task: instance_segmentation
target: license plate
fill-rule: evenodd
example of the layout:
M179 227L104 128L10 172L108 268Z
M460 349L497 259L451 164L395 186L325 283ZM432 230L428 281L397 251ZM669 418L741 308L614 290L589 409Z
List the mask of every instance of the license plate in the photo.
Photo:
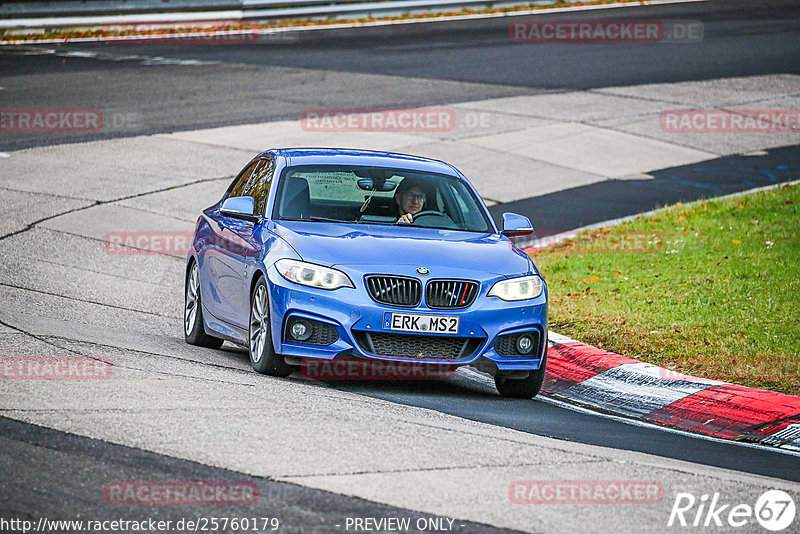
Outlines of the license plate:
M410 314L387 312L384 315L384 330L392 330L414 332L450 334L457 334L459 325L459 317L455 316L425 315Z

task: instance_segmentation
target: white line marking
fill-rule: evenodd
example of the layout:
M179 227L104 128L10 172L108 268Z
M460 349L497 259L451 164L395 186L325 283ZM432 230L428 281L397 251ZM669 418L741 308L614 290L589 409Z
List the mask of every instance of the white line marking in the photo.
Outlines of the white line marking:
M540 394L535 399L575 412L609 419L618 422L634 426L658 430L704 440L773 452L800 457L800 451L789 450L752 443L742 442L694 433L674 428L657 425L636 419L604 413L570 403L545 394ZM474 378L478 382L489 384L494 388L494 382L490 377L470 368L462 368L465 373L472 376L464 378Z
M84 51L69 51L62 54L63 56L70 57L93 58L98 56L98 52Z
M0 158L10 158L10 154L2 152L0 152Z
M160 56L134 55L126 54L118 55L100 52L88 52L62 51L54 49L39 49L35 55L54 55L58 57L92 59L103 61L112 61L116 62L125 61L141 61L142 66L165 65L179 65L186 66L209 65L219 64L219 61L208 61L192 59L181 59L167 58ZM22 55L32 55L23 51L20 53L14 51L15 54Z

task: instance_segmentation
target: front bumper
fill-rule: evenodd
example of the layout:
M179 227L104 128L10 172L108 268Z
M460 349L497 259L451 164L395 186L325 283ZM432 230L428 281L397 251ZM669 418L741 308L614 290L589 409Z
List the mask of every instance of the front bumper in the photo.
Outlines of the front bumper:
M434 364L470 365L502 371L522 371L539 369L546 346L547 318L547 292L546 287L538 298L526 301L507 302L495 297L487 297L487 293L494 281L482 282L475 302L469 308L458 310L436 310L426 307L424 297L417 307L395 307L378 303L371 299L366 290L362 273L347 272L356 287L330 291L312 288L288 282L271 265L267 272L271 301L271 324L274 347L278 353L295 358L313 358L329 360L342 356L353 356L388 361ZM462 354L450 357L398 356L378 353L368 339L401 335L424 336L420 341L430 341L435 337L451 339L455 337L443 334L408 334L384 329L385 312L431 315L459 316L458 338L465 341L467 349ZM326 346L291 341L286 328L287 322L295 317L330 325L336 332L337 339ZM538 335L538 343L529 354L508 355L507 345L498 353L500 336L525 332Z

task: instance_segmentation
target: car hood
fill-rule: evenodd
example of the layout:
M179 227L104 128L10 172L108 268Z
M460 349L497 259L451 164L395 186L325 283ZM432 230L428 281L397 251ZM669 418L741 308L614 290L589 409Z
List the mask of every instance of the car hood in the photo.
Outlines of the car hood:
M389 226L357 224L294 221L274 221L269 229L283 239L306 261L329 266L404 266L423 267L438 271L437 276L445 270L510 276L526 274L531 271L530 259L512 245L508 239L498 234L469 232L424 228L409 226Z

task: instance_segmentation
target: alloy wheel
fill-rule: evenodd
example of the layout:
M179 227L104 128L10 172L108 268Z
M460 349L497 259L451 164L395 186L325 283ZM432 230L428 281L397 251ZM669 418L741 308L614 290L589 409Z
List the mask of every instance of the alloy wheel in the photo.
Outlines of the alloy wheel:
M251 313L250 326L250 348L252 361L258 363L263 355L263 351L266 341L267 343L268 326L267 322L269 319L266 289L264 285L260 285L257 289L253 300Z
M197 311L199 304L199 278L197 265L193 263L187 283L185 302L184 323L186 335L190 335L194 328L197 317Z

